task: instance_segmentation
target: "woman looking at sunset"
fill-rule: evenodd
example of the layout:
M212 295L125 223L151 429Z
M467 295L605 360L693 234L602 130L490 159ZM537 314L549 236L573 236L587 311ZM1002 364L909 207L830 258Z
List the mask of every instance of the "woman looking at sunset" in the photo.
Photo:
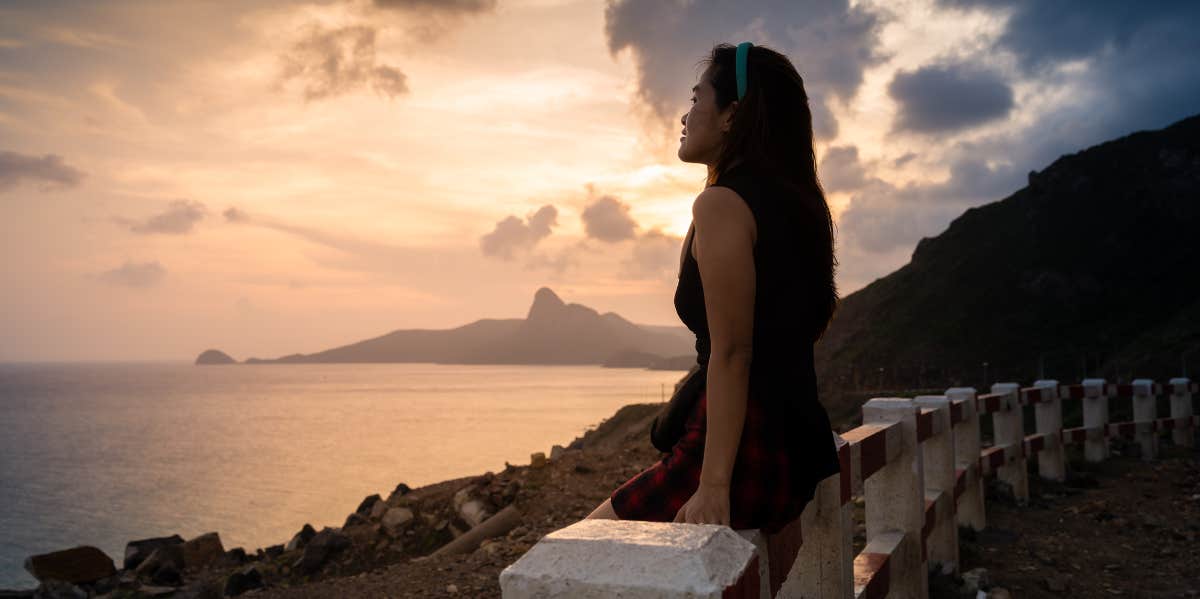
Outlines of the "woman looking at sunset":
M832 218L817 177L813 144L812 117L802 79L785 55L747 42L737 47L722 43L713 48L693 93L691 110L684 116L678 156L682 161L708 165L707 185L692 204L692 223L685 241L674 302L680 319L696 336L698 375L706 377L681 435L662 459L618 487L589 517L722 524L737 529L758 528L775 533L800 515L819 481L840 471L828 415L818 399L812 347L823 333L837 304Z

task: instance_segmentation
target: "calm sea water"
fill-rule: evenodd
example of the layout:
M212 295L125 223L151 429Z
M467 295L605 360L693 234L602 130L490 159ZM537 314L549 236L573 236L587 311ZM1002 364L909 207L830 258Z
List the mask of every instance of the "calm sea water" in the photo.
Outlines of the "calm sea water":
M125 544L133 539L177 533L185 538L217 530L226 548L241 546L249 550L287 541L304 524L339 526L364 497L375 492L385 496L401 481L413 486L504 469L504 462L528 464L530 453L566 443L627 403L660 401L684 372L581 366L512 366L423 364L194 366L189 364L115 363L107 364L0 364L0 588L28 588L37 583L22 567L25 556L87 544L98 546L121 564Z

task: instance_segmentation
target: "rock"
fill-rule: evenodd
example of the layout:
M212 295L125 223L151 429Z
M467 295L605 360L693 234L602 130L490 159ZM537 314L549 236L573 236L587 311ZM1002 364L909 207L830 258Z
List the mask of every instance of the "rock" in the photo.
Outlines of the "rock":
M355 546L369 547L374 543L380 532L381 525L370 523L344 527L342 531L351 541Z
M285 547L281 544L277 544L266 547L263 551L263 554L269 559L276 559L285 552Z
M483 501L473 496L474 487L466 487L456 492L453 498L453 505L455 510L464 521L471 527L476 526L491 516L492 512Z
M407 485L401 481L389 496L386 502L391 503L396 498L406 495L411 492L411 488Z
M24 563L24 569L41 582L50 579L72 583L90 582L113 575L116 571L113 560L102 551L94 546L78 546L70 549L27 557Z
M351 542L347 536L332 528L327 527L318 533L306 544L303 556L293 564L294 568L303 573L310 574L318 570L330 556L350 546Z
M451 584L447 585L446 590L449 593L454 594L458 592L458 587L454 584Z
M98 580L88 585L95 595L103 595L115 590L121 586L121 577L119 572L109 576ZM0 598L5 597L0 591Z
M183 543L181 547L183 555L185 569L196 570L205 568L223 556L225 552L217 532L210 532L198 536Z
M380 520L384 513L391 507L386 501L380 501L375 503L369 515L370 520Z
M150 577L149 581L156 585L170 586L175 587L180 586L184 583L179 569L172 564L167 563L163 565L155 570Z
M399 529L414 519L414 515L411 509L401 507L389 508L384 515L381 524L389 533L394 535Z
M542 468L546 466L547 462L545 453L541 452L536 452L531 455L531 467L536 468Z
M557 444L552 447L550 454L550 460L555 461L559 460L565 453L566 449L562 446Z
M251 565L233 573L227 578L224 589L224 596L236 596L253 589L263 588L263 579L262 574L256 565Z
M134 571L138 577L148 580L152 579L157 571L161 568L169 566L178 572L184 568L184 560L182 550L182 543L162 545L154 550L146 559L142 561Z
M214 349L208 349L200 354L195 361L195 365L235 364L236 362L233 358L221 351Z
M350 514L343 525L343 528L368 524L370 520L367 515L364 515L356 512Z
M970 595L975 593L988 585L988 571L984 568L980 567L969 570L961 575L963 582L963 593Z
M303 548L317 533L311 525L306 523L302 529L286 544L285 551L290 551Z
M1007 589L1000 587L995 587L990 590L987 594L987 599L1011 599L1011 594Z
M180 535L176 534L167 537L159 537L149 538L131 541L126 545L123 569L128 570L136 569L138 565L148 557L154 550L163 545L172 544L180 544L185 541Z
M37 599L87 599L89 593L77 586L65 581L51 578L43 581L41 583L31 596Z
M374 494L365 498L360 504L356 510L355 513L364 517L370 516L376 503L382 501L382 500L379 494Z
M1047 590L1057 593L1064 593L1067 589L1066 579L1060 574L1056 573L1045 578L1043 582Z
M237 547L226 552L220 559L215 562L215 567L224 568L236 566L240 566L246 563L249 559L245 550L241 547Z

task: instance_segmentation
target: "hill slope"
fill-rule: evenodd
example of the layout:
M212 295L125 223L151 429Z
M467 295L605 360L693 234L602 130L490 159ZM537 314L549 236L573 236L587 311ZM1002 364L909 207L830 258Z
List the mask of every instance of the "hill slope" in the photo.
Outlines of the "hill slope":
M1163 378L1180 375L1181 354L1200 344L1200 118L1196 115L1161 130L1140 132L1061 157L1040 173L1030 173L1028 186L999 201L967 210L937 237L921 239L909 264L844 298L816 352L823 388L835 390L865 386L903 387L932 382L983 385L985 360L988 379L1030 381L1039 374L1066 381L1086 376Z

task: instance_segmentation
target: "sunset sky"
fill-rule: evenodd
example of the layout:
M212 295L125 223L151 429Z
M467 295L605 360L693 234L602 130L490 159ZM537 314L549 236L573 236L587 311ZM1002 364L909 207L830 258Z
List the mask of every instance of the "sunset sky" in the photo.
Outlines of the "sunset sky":
M537 288L547 285L564 299L645 324L679 324L672 303L679 252L706 169L676 158L681 123L703 58L714 43L752 41L787 53L805 78L817 118L819 172L838 221L839 289L844 296L905 264L919 238L937 235L964 209L1006 197L1058 156L1135 130L1158 128L1200 111L1200 3L1042 2L1035 0L716 1L410 0L172 2L0 2L0 350L0 360L189 360L212 346L241 359L315 351L404 328L450 328L481 318L524 318Z

